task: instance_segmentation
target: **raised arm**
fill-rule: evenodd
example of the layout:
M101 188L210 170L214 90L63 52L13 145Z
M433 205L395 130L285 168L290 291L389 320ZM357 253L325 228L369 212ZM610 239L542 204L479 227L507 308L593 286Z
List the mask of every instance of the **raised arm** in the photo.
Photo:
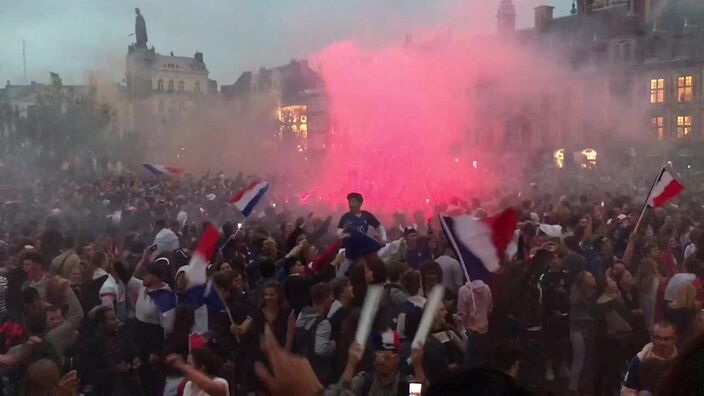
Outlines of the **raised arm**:
M329 265L336 256L337 252L340 248L342 239L338 239L327 247L325 251L311 264L311 269L315 272L320 271L325 265Z
M207 375L199 371L192 366L184 362L182 357L176 354L172 354L167 357L167 362L169 363L175 368L183 372L185 377L201 389L207 394L214 396L227 396L228 392L227 385L224 383L215 381L207 376Z

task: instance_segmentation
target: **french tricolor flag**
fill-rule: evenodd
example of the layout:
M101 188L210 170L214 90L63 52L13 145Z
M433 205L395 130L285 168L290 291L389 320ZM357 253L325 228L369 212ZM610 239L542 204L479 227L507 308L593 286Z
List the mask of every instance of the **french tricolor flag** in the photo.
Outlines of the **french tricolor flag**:
M514 209L508 209L494 216L481 221L470 215L465 215L453 217L440 216L440 220L444 233L456 252L467 277L467 281L478 280L485 280L490 272L495 272L499 270L501 260L505 255L507 247L511 241L517 226L517 217Z
M151 173L156 176L169 175L179 175L184 173L186 169L175 167L173 167L156 164L143 164L144 168Z
M230 202L241 211L244 216L248 217L258 202L268 190L269 184L264 181L257 181L252 184L231 198Z
M647 202L649 206L654 208L662 206L669 200L677 196L684 190L684 186L664 167L663 167L648 196Z
M220 238L219 232L212 224L208 224L198 242L197 246L185 271L188 281L188 288L205 284L207 280L207 268L216 249L217 243Z

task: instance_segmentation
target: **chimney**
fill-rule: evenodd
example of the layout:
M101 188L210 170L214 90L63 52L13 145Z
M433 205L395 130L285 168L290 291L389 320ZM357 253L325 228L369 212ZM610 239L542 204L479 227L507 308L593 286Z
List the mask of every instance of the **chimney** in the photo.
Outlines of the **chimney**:
M553 18L553 13L554 7L545 5L541 5L534 8L535 28L539 31L545 31L548 27Z
M501 0L497 13L497 28L499 35L505 35L513 33L515 30L516 22L515 24L516 16L515 7L512 0Z
M201 52L196 52L194 55L195 60L201 63L203 63L203 53Z

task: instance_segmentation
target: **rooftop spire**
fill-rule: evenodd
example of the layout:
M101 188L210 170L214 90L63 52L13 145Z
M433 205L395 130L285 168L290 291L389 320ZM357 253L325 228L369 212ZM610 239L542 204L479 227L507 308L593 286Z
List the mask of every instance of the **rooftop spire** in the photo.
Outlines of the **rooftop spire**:
M516 16L515 7L512 0L501 0L500 4L497 11L497 16L498 32L501 34L508 34L515 31L515 22Z

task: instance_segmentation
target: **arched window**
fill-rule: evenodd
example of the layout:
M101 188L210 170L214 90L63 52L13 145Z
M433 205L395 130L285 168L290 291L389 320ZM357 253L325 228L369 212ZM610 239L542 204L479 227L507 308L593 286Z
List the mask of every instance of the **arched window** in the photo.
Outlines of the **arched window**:
M161 79L159 79L157 85L157 90L161 92L164 88L163 80Z
M196 81L194 85L194 92L196 93L200 93L200 86L198 81Z
M174 90L174 82L173 80L169 80L168 86L168 90L169 92L173 92Z
M179 82L179 86L178 88L179 92L183 92L184 90L184 82L182 81Z

